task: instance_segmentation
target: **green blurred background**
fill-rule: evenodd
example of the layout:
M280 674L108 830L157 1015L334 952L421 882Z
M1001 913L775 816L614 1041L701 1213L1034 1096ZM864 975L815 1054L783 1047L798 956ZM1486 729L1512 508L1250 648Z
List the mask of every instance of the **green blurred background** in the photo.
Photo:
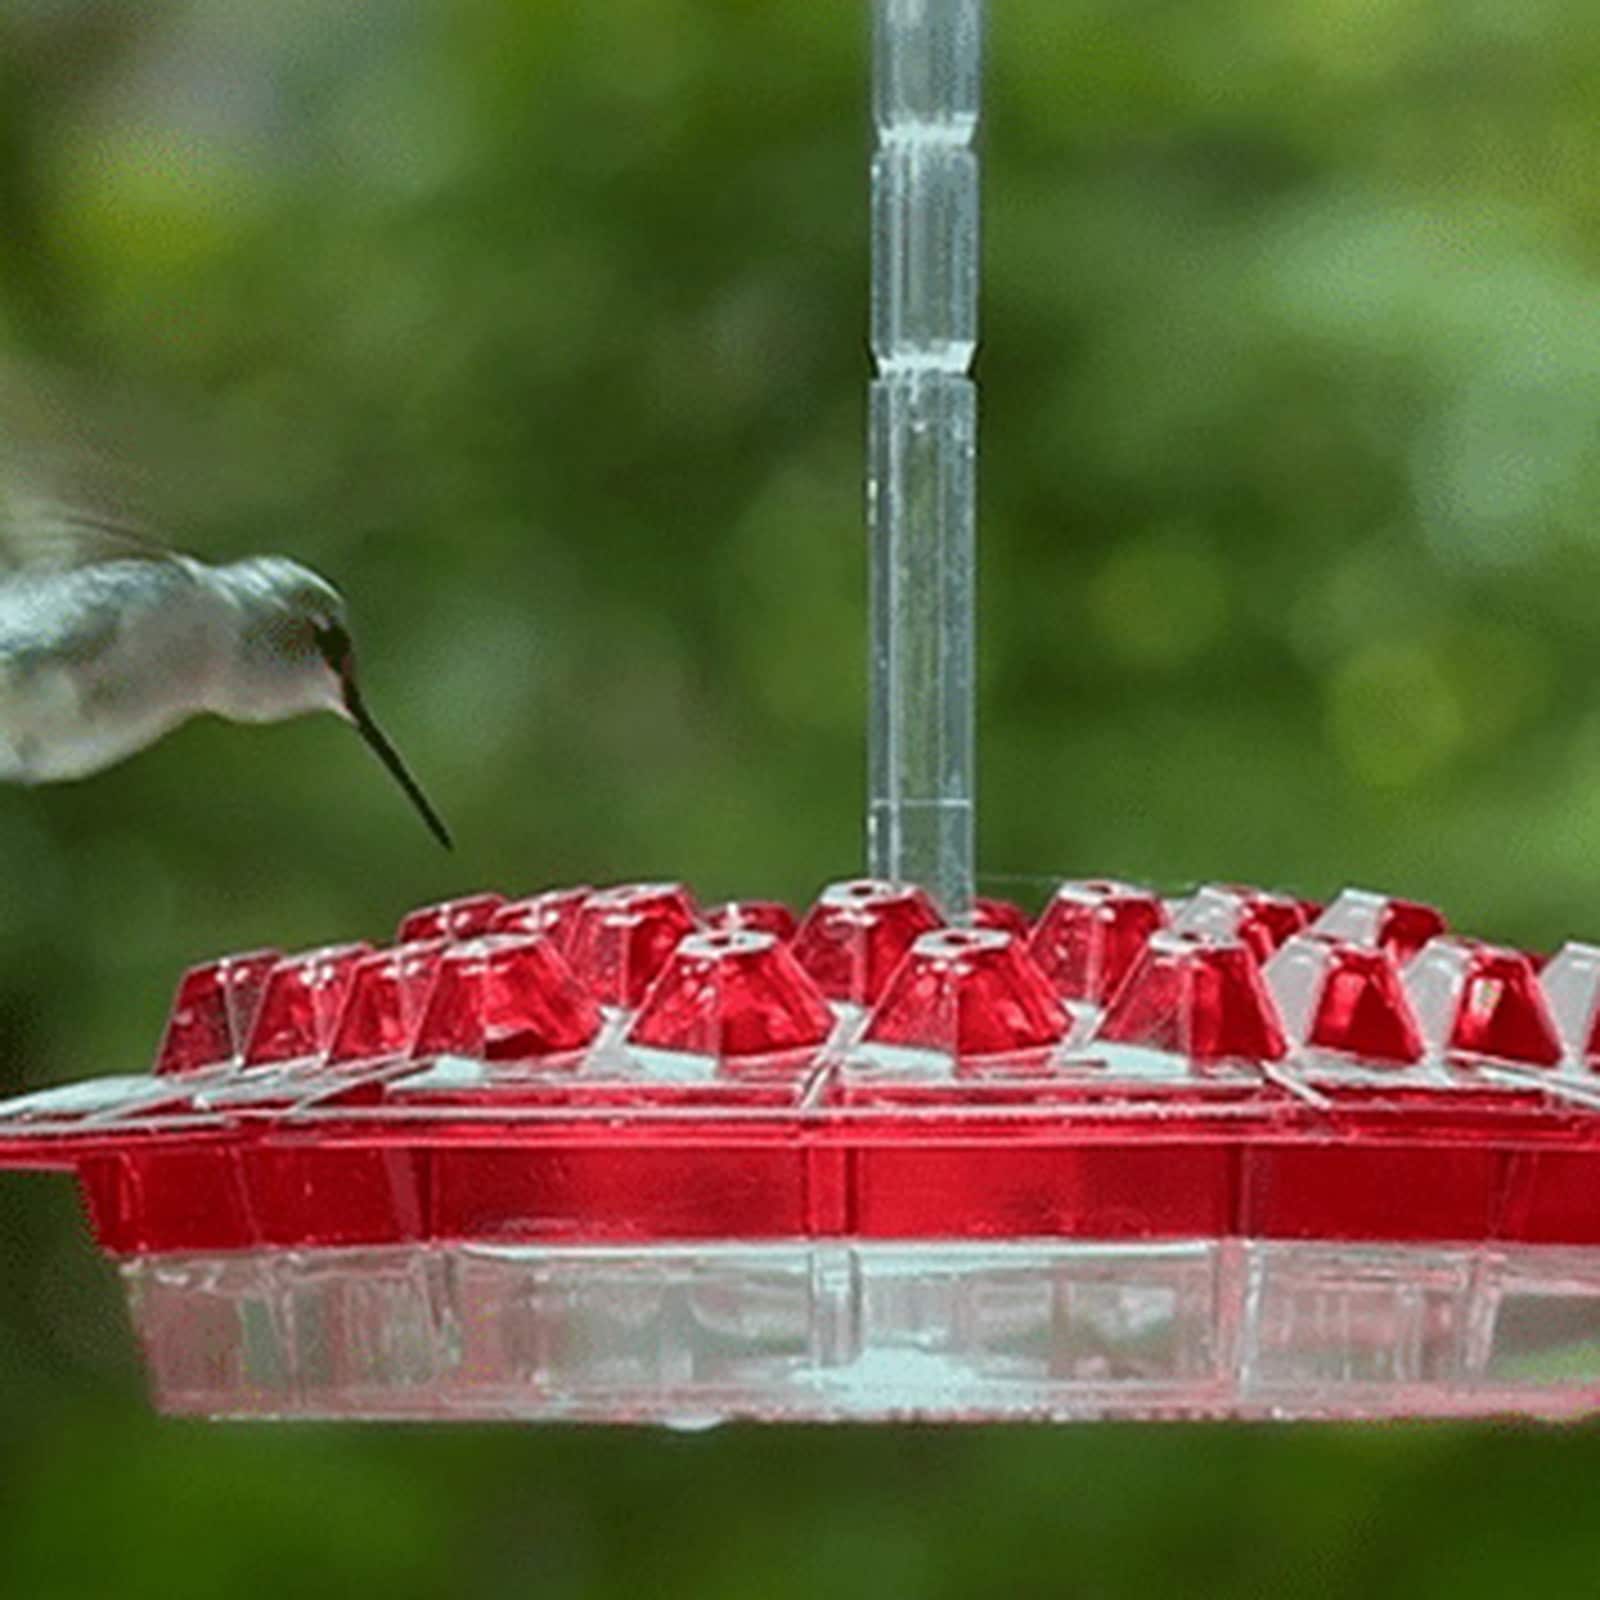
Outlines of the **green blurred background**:
M706 896L809 893L861 862L864 679L865 33L861 7L804 0L543 0L533 3L0 0L0 362L72 374L89 431L118 417L179 543L202 553L292 552L352 593L371 699L459 834L447 859L357 742L330 719L251 731L200 722L90 783L0 794L0 1088L142 1066L181 967L225 949L383 936L406 907L458 890L682 876ZM1600 637L1593 599L1600 576L1600 27L1576 0L996 0L987 83L982 474L981 864L986 873L1252 880L1323 896L1351 882L1437 901L1465 928L1543 948L1600 929ZM0 1590L30 1595L255 1593L809 1595L1594 1592L1600 1571L1584 1490L1600 1444L1588 1430L1127 1428L716 1432L207 1428L149 1414L112 1270L88 1248L67 1183L15 1177L0 1188Z

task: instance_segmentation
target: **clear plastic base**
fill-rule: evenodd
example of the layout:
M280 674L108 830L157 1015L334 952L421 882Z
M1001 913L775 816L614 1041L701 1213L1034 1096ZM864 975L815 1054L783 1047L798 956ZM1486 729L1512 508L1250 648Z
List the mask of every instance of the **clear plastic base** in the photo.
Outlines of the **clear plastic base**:
M1049 1242L523 1248L466 1245L144 1257L122 1267L158 1406L167 1413L254 1417L650 1422L689 1429L741 1418L775 1421L1076 1419L1220 1417L1341 1419L1498 1414L1567 1418L1600 1409L1600 1248L1389 1246L1204 1240L1141 1245Z

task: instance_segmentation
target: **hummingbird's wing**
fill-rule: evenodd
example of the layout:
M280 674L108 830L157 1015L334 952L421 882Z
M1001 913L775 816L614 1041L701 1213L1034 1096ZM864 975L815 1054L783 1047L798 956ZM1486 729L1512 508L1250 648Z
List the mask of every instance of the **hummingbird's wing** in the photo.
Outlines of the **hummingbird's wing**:
M63 572L107 561L172 561L175 555L151 533L134 507L144 496L128 464L91 441L93 431L83 425L81 415L92 408L81 384L65 390L57 379L8 363L0 365L0 581L13 575Z
M59 490L39 476L8 467L0 459L0 579L14 574L60 572L109 561L173 562L175 554L153 537L132 514L76 496L71 490Z

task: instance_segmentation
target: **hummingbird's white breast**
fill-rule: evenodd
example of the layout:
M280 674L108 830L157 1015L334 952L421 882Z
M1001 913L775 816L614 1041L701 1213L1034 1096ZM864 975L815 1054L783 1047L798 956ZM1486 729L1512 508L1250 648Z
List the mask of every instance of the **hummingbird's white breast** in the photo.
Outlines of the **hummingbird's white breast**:
M94 773L145 747L187 717L206 709L223 656L228 609L201 564L179 557L163 561L108 561L66 571L0 575L0 781L35 783L75 778Z

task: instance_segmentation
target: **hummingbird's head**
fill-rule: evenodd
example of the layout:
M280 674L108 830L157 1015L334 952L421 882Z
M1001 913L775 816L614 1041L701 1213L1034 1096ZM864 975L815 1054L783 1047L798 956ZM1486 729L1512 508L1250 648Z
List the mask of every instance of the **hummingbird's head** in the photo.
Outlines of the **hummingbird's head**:
M322 710L347 715L346 681L354 682L354 664L343 597L330 583L299 563L269 555L237 562L218 570L237 611L233 668L227 688L225 714L241 721L274 721Z
M266 556L238 562L218 570L240 613L235 661L223 714L245 721L274 721L317 711L331 711L353 725L403 788L439 842L450 848L450 834L391 743L367 710L361 693L343 596L330 583L304 566L282 557Z

